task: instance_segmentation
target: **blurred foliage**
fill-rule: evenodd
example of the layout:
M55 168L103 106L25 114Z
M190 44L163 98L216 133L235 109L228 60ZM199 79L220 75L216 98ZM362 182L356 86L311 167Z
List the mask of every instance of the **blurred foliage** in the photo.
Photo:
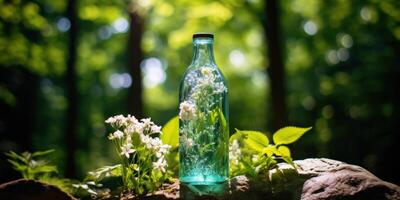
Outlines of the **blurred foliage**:
M53 150L49 150L47 151L30 153L28 152L23 152L22 154L18 154L12 151L11 151L5 154L10 158L8 160L12 165L14 169L20 173L21 173L22 177L26 179L34 179L38 180L42 177L50 176L53 173L57 173L57 167L53 165L50 165L46 160L40 159L39 161L38 157L41 157L51 153L55 151Z
M396 143L396 124L400 119L398 90L400 69L398 56L400 52L400 2L395 0L357 0L353 1L341 0L330 1L314 0L281 0L281 21L284 46L286 80L288 92L287 99L290 123L302 126L314 124L315 129L292 147L299 158L325 156L363 165L383 178L394 181L396 177L389 174L396 169L388 164ZM216 61L227 78L230 90L230 115L231 128L271 131L268 125L272 114L267 112L269 105L269 79L265 69L268 65L265 40L262 26L264 1L258 0L196 1L180 0L136 0L135 4L145 22L145 30L142 43L145 57L141 67L144 85L145 114L161 125L177 114L178 94L178 85L185 69L191 61L191 35L198 31L215 32L215 53ZM126 54L129 21L126 11L129 1L81 0L78 4L78 44L79 136L77 157L82 177L84 171L112 163L116 158L112 156L112 149L104 141L106 130L103 121L105 117L121 113L126 114L127 88L131 80L127 77ZM65 87L66 83L63 78L66 67L69 21L65 17L66 1L36 0L29 1L13 0L0 0L0 71L6 73L8 69L15 69L35 75L38 79L34 90L37 96L31 100L35 104L33 141L34 147L63 148L64 115L66 107ZM0 102L11 109L18 108L25 97L17 91L21 76L0 74ZM58 150L55 156L60 167L66 156Z
M71 180L67 179L60 178L59 176L54 176L58 173L57 166L50 164L49 158L43 158L54 152L54 150L47 150L45 151L39 151L31 153L32 152L25 152L18 154L12 151L6 153L4 154L8 157L8 161L17 172L25 179L29 179L38 180L45 183L55 185L59 187L62 190L69 193L73 192L71 184Z

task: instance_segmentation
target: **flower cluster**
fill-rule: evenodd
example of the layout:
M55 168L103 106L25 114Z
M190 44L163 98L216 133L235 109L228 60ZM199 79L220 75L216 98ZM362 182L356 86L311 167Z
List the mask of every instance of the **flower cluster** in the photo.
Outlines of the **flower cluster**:
M211 88L213 92L211 93L214 94L220 94L227 91L227 89L222 82L217 81L216 77L214 74L213 69L212 69L208 67L203 67L199 69L202 75L198 80L198 84L196 89L194 90L201 90L205 88Z
M198 109L197 108L195 102L203 101L202 106L209 107L213 106L209 103L212 101L213 95L223 94L221 93L227 92L227 89L223 83L223 82L217 80L217 79L212 68L208 67L201 67L199 71L200 71L201 76L196 78L197 82L191 93L190 97L185 101L181 102L179 108L180 109L179 116L180 120L192 120L196 119Z
M238 165L239 163L239 159L240 159L242 155L241 150L239 144L240 143L236 140L235 140L230 144L229 149L229 160L231 164Z
M188 101L184 101L180 104L180 108L179 117L181 120L193 120L196 116L196 108L195 104L192 103Z
M128 189L134 189L138 194L155 189L156 188L148 188L149 185L154 185L162 183L162 181L166 176L166 169L168 165L165 159L165 155L169 152L170 146L163 143L159 138L154 136L156 134L162 134L161 127L153 123L150 118L138 120L133 116L129 115L125 118L122 114L108 118L105 122L109 124L116 130L108 136L109 140L113 141L116 150L122 161L122 176L124 184Z

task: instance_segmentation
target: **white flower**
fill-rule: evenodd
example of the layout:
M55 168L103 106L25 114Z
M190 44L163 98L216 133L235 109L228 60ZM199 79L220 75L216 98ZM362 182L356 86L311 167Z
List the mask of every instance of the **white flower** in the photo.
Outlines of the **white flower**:
M253 155L252 158L252 162L254 162L254 163L258 161L259 157L258 155Z
M217 93L222 93L227 91L227 89L222 82L220 82L215 84L214 85L214 93L219 94Z
M164 156L168 151L170 147L170 146L165 144L161 144L161 145L156 147L155 149L156 157L159 158Z
M125 126L127 125L126 118L122 115L117 115L112 117L111 117L106 120L105 122L112 125L113 126L120 127Z
M130 154L135 152L136 150L131 148L132 146L133 145L129 143L124 145L121 147L121 155L125 155L128 159L130 156Z
M167 165L167 164L163 157L160 157L157 162L153 162L152 165L153 163L153 168L157 169L164 173L166 172L165 168Z
M123 138L124 134L122 131L118 130L113 133L113 137L119 139Z
M153 133L152 130L152 126L156 125L151 121L151 118L143 118L145 119L141 119L142 125L142 132L145 134L149 134Z
M212 86L215 80L215 75L213 73L211 68L207 67L202 67L200 70L200 71L203 76L198 79L198 85L201 89L203 87L207 87Z
M163 144L163 143L158 137L154 138L151 137L147 135L141 134L143 135L140 135L141 142L143 143L146 148L154 152L157 158L159 158L163 156L167 153L170 147L169 145Z
M236 165L239 163L239 159L241 156L241 152L239 144L237 140L234 140L230 146L229 149L229 158L230 162L231 162Z
M193 141L190 137L187 141L187 145L189 148L193 146Z
M198 80L198 87L202 88L204 87L208 87L213 85L215 79L214 76L208 76L210 77L205 77Z
M142 143L149 149L153 148L152 147L152 138L150 136L142 134L140 134L140 138Z
M212 70L208 67L202 67L200 70L203 75L205 76L209 76L213 75L212 72Z
M126 118L126 122L129 124L134 124L138 123L138 120L132 115L128 114L128 116Z
M154 133L161 133L161 126L153 125L151 127L151 132Z
M136 123L133 123L126 127L126 132L130 134L135 133L141 134L143 133L143 129L144 129L143 123L142 123L138 121L134 122Z
M106 121L105 119L105 123L111 124L115 123L116 119L113 117L115 116L111 117L109 117Z
M151 118L145 118L140 120L142 121L140 122L143 122L145 126L150 126L154 124L151 120Z
M191 120L195 118L196 116L196 106L192 103L188 101L185 101L180 104L180 109L179 118L182 120Z

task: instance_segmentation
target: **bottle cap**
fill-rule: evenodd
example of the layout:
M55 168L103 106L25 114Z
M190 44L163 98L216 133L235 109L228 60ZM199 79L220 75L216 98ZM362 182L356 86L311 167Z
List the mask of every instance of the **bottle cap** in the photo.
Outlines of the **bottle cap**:
M196 38L212 38L213 40L214 36L212 33L203 32L200 32L193 34L193 39Z

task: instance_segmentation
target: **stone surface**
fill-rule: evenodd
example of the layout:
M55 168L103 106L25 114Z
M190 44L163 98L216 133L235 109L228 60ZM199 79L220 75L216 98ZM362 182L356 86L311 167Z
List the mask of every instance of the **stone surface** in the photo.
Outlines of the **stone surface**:
M305 174L310 176L311 178L307 179L303 185L301 199L313 200L316 199L400 199L400 190L399 186L383 181L378 178L363 168L358 166L348 164L341 162L328 159L308 159L295 162L300 166L299 174Z
M76 200L76 199L54 186L43 183L35 180L20 179L6 183L0 185L0 199L3 200Z
M329 159L320 158L322 159L309 159L294 161L298 167L297 172L292 166L283 163L279 165L277 169L270 170L268 175L255 180L242 176L231 178L229 190L225 193L218 195L212 195L202 192L195 188L194 190L185 186L180 189L181 196L186 197L183 199L236 199L240 200L275 199L283 199L287 200L294 199L310 200L323 199L327 200L346 199L358 199L379 200L383 199L396 200L400 200L400 187L396 185L383 181L361 167ZM162 192L157 194L159 199L180 199L178 184L175 182L173 193L169 193L167 189ZM185 190L185 195L181 194Z

